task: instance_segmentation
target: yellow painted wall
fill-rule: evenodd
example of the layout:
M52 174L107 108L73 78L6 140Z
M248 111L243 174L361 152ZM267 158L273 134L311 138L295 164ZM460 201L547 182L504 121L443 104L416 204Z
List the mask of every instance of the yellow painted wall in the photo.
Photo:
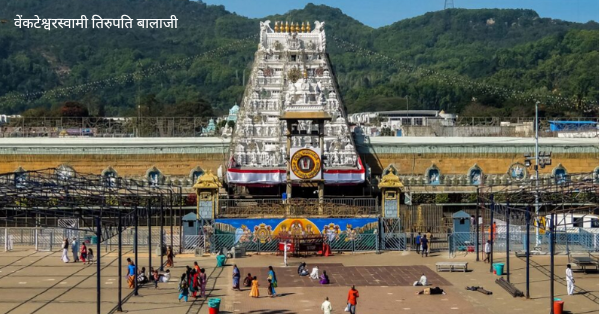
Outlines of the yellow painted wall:
M383 169L392 163L398 169L400 174L408 175L413 174L419 175L424 173L434 163L440 170L442 174L467 174L471 167L476 164L487 174L502 174L506 173L511 165L516 162L524 163L524 159L523 154L378 154L377 156L373 155L367 155L363 156L367 162L373 169L373 174L380 174ZM598 166L599 160L598 154L552 154L552 165L540 169L540 173L551 173L553 168L560 164L570 173L592 172ZM534 171L532 166L528 171Z
M189 175L190 171L197 166L206 171L211 170L216 173L217 168L222 164L223 154L167 154L145 155L74 155L66 154L64 155L0 155L0 172L11 172L18 168L19 166L26 170L32 170L57 167L62 164L69 165L78 172L87 173L100 174L103 170L109 166L113 167L117 172L119 176L127 177L134 176L144 176L147 170L155 165L164 175L183 176Z
M155 166L165 175L180 176L189 175L190 171L197 166L203 169L216 171L218 167L226 162L223 154L170 154L140 155L136 154L128 155L83 155L66 154L62 155L0 155L0 172L12 172L20 166L26 170L32 170L57 167L62 164L67 164L79 172L100 174L106 167L111 166L117 171L120 177L143 176L150 167ZM371 166L374 174L380 174L384 168L391 164L395 165L400 174L424 174L428 167L434 164L439 168L442 174L467 174L468 170L476 163L487 174L503 174L507 172L510 165L516 162L524 163L523 154L379 154L377 155L362 155L363 159ZM592 172L598 165L598 154L552 154L552 165L540 170L542 174L549 173L560 163L571 173Z

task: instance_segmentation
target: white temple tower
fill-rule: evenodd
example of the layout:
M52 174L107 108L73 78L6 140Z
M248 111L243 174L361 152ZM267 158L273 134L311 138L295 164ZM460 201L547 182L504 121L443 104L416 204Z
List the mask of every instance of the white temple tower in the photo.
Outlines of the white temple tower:
M326 185L355 184L363 183L365 179L365 171L357 152L347 122L345 109L340 100L337 84L332 72L326 51L326 39L324 29L324 22L315 21L313 30L308 22L300 24L296 22L276 22L272 29L270 21L260 22L260 39L252 70L239 111L230 149L230 160L227 173L227 183L239 185L271 185L286 184L286 166L289 159L286 151L285 122L279 121L279 117L285 112L294 111L327 112L333 119L325 124L325 144L322 158L324 167L323 176ZM291 148L310 147L318 148L319 143L309 136L295 136ZM313 129L308 121L300 121L298 134L311 134Z

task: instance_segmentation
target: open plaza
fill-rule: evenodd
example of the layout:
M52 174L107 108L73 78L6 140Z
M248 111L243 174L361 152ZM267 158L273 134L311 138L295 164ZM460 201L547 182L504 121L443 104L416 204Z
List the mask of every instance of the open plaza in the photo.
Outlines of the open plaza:
M101 313L116 313L119 280L123 287L123 311L131 313L209 313L207 299L221 298L220 313L322 313L320 308L326 296L331 301L334 311L341 313L345 307L348 290L354 284L359 292L357 313L504 313L508 310L515 313L548 313L550 299L549 256L533 256L531 266L530 298L515 298L493 281L499 277L489 271L489 264L476 261L473 252L450 260L468 263L468 272L436 272L435 263L449 260L446 252L433 252L427 259L414 252L397 252L349 254L337 254L327 257L289 257L287 268L283 264L283 257L272 254L251 255L227 260L225 267L217 267L214 256L195 257L191 254L176 255L174 267L169 268L174 277L167 283L159 283L157 290L151 283L140 286L138 296L133 296L133 289L128 289L125 277L118 278L117 255L115 250L101 253ZM0 313L93 313L96 308L96 265L84 265L80 263L62 263L60 252L36 252L32 249L20 248L0 255ZM557 256L555 263L555 297L563 300L565 313L595 313L598 309L598 271L575 272L576 290L574 295L568 296L565 282L566 256ZM191 298L186 304L178 302L178 278L185 270L186 265L192 266L195 261L208 272L207 298ZM249 273L258 277L261 298L249 297L249 288L242 287L242 291L232 291L232 264L238 265L243 277ZM303 261L311 268L315 265L329 273L330 285L321 285L315 280L297 275L297 266ZM511 256L511 282L520 290L525 290L525 263L523 258ZM424 288L411 286L424 273L433 287L438 286L445 291L445 295L414 295ZM267 297L266 284L268 266L273 266L278 278L277 298ZM466 290L466 286L479 286L493 293L488 295L475 291ZM139 267L147 266L147 254L139 253ZM505 256L497 256L495 261L506 262ZM129 251L123 258L134 256Z

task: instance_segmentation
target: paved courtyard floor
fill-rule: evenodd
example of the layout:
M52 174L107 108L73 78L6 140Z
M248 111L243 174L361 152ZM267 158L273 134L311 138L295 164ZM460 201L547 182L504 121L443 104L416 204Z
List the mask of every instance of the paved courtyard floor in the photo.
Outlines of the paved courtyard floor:
M549 256L532 256L530 289L531 299L513 298L493 281L498 277L489 272L489 264L476 262L473 254L449 259L447 253L438 253L425 259L413 252L396 252L334 255L329 257L290 258L285 268L281 257L268 254L254 255L227 261L228 267L214 268L216 258L177 255L171 282L160 284L158 289L148 286L140 287L138 296L133 296L127 286L125 278L118 278L116 251L102 252L101 264L101 313L113 313L116 308L119 280L123 286L123 311L131 313L209 313L206 299L200 298L179 303L177 299L177 279L184 271L185 266L197 261L209 273L208 296L222 299L221 313L289 314L298 313L321 313L320 306L325 297L329 297L336 313L342 313L349 287L354 284L360 292L357 313L483 313L549 313L550 299ZM0 313L96 313L96 265L88 266L77 263L62 263L59 252L38 252L22 248L8 252L0 252ZM556 256L555 289L556 297L565 300L565 310L574 313L598 313L598 272L575 272L577 295L566 296L565 272L566 256ZM237 264L243 275L249 272L257 276L261 285L261 298L255 299L249 297L249 289L240 292L231 290L231 272L233 263ZM315 265L329 274L332 283L326 287L296 274L297 265L305 261L310 269ZM431 296L413 294L421 288L410 286L424 272L431 283L444 289L448 294ZM510 256L511 280L520 290L525 290L525 260ZM435 262L448 260L469 262L469 272L435 273ZM268 265L274 266L279 282L277 298L266 297L266 279ZM494 294L488 295L465 290L465 286L482 286ZM148 253L140 253L138 267L148 267ZM154 256L151 264L158 265L161 259ZM496 261L505 262L505 256L496 255ZM123 259L134 256L129 250Z

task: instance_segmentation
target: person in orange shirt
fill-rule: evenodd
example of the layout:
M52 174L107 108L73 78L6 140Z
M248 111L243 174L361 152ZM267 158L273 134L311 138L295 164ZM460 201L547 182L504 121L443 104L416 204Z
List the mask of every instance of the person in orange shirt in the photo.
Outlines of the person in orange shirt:
M352 286L348 293L348 297L347 301L348 303L347 308L349 313L354 314L356 313L357 298L359 297L359 294L358 290L356 290L355 286Z
M497 227L496 222L493 222L492 226L488 229L489 236L489 240L496 240L497 232Z

